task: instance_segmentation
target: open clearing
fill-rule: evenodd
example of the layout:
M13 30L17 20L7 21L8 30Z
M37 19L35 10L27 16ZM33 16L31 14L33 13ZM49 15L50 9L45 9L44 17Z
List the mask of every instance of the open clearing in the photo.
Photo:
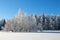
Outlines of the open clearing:
M0 40L60 40L60 33L25 33L21 32L21 33L9 32L0 32Z

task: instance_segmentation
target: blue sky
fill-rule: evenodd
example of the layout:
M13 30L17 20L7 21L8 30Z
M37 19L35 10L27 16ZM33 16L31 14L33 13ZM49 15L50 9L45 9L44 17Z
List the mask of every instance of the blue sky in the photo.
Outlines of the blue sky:
M8 19L14 17L16 14L17 16L18 9L21 8L21 10L25 12L29 15L34 14L39 15L43 13L45 14L49 14L60 15L60 0L0 0L0 19L5 19L3 18Z

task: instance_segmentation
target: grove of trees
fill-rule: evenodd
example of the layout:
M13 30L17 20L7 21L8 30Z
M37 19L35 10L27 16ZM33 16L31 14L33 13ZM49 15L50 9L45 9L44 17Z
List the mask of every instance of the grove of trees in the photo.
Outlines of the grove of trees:
M44 30L60 30L60 16L56 16L52 15L48 16L49 15L45 16L43 13L41 16L38 16L34 14L30 16L25 14L25 13L18 11L18 15L11 19L7 20L5 25L2 29L3 31L7 31L20 32L36 32Z

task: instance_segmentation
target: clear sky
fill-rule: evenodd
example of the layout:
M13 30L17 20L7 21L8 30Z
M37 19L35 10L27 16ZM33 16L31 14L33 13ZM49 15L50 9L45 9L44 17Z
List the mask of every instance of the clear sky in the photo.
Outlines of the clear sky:
M32 15L30 14L35 14L39 15L43 13L45 14L49 14L60 15L60 0L0 0L0 19L4 19L5 17L5 19L15 17L13 16L17 15L18 9L21 8L21 10L25 12L29 15L29 14Z

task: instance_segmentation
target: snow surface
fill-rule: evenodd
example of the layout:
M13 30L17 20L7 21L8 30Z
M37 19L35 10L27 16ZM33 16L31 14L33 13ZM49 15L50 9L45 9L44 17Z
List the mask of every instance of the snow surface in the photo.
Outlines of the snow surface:
M28 33L18 32L20 33L14 32L0 32L0 40L60 40L60 33Z

